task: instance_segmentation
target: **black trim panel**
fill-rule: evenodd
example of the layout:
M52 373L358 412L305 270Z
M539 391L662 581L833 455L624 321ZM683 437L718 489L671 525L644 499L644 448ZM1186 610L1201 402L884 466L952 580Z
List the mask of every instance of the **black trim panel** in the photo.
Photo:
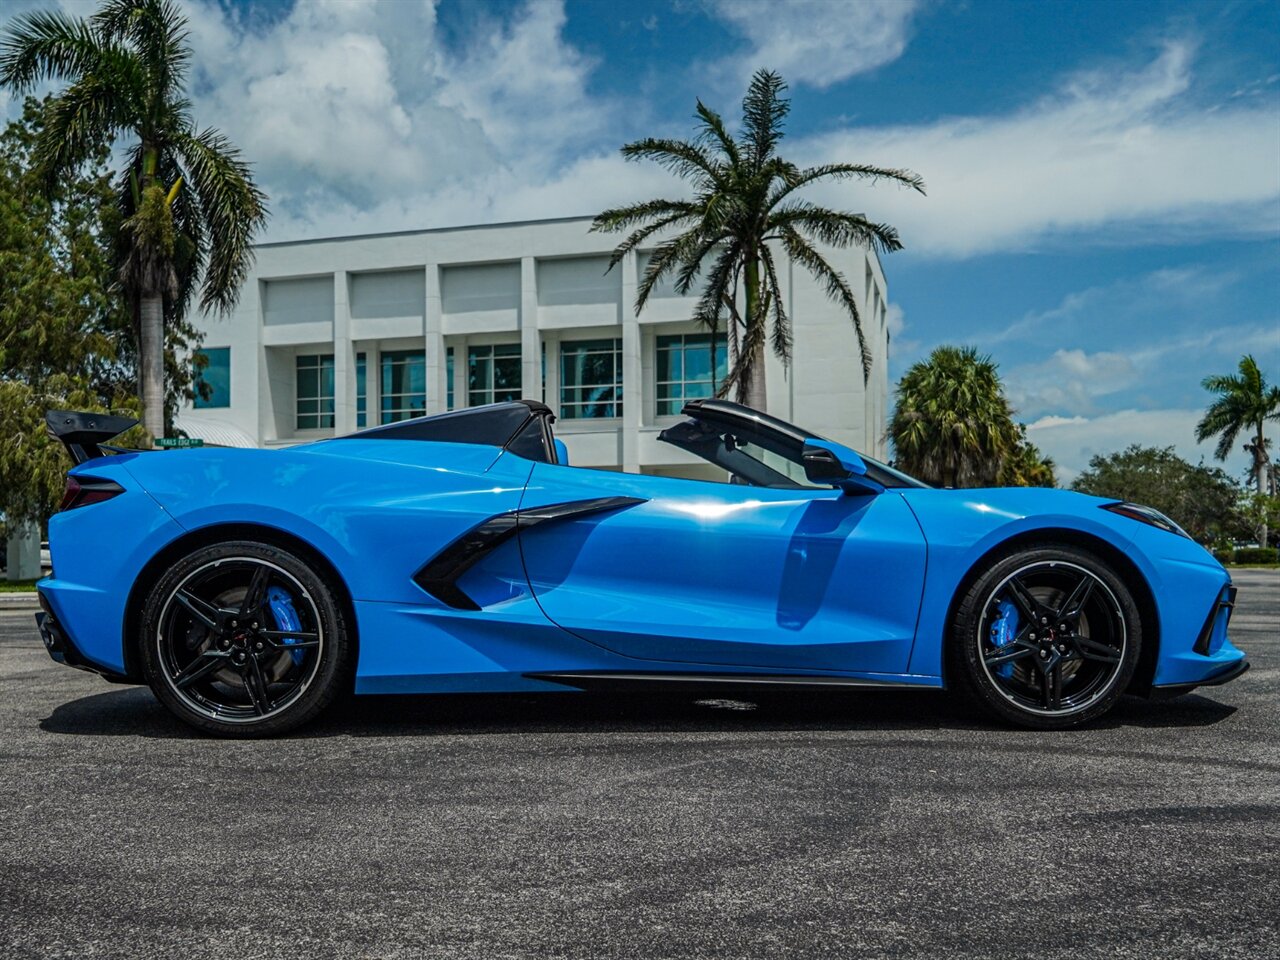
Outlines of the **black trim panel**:
M1234 607L1238 589L1235 585L1228 584L1221 592L1211 609L1192 649L1196 653L1208 656L1210 643L1219 613L1225 608L1228 612L1227 626L1229 624L1231 613Z
M136 683L133 678L96 665L83 656L73 640L54 615L47 601L42 594L38 594L39 600L42 610L35 615L36 625L49 656L57 663L94 673L114 683Z
M641 686L646 689L663 688L684 690L698 685L791 687L885 689L922 691L942 689L925 685L889 680L875 680L822 675L728 674L711 674L644 672L534 672L523 674L527 678L562 684L580 689L590 689Z
M1251 664L1246 660L1240 660L1221 672L1208 679L1185 683L1158 685L1151 687L1151 699L1162 699L1179 696L1190 692L1200 686L1218 686L1233 681L1249 670Z
M641 498L615 496L565 502L507 512L487 519L448 544L414 574L413 579L422 589L450 607L468 610L480 610L480 606L458 586L457 582L465 572L520 530L544 523L575 519L593 514L628 508L648 501Z

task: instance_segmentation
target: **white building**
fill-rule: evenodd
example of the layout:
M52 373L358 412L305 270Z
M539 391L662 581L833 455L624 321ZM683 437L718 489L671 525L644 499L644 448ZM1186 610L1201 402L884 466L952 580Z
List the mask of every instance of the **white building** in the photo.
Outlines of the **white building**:
M698 476L700 466L656 435L677 417L683 399L711 394L711 339L689 319L696 296L680 297L670 285L656 292L641 314L634 311L637 278L647 259L643 251L606 270L616 236L589 232L589 217L264 244L257 247L255 266L232 316L197 318L210 364L204 376L215 395L181 412L178 424L191 435L220 445L286 445L350 432L362 426L520 396L546 401L558 415L557 429L575 465ZM865 386L852 320L829 300L807 272L778 255L786 309L794 324L794 356L788 368L769 355L767 377L769 412L873 455L883 456L887 390L886 282L875 253L854 249L824 251L858 294L874 366ZM719 375L724 375L724 331L719 335Z

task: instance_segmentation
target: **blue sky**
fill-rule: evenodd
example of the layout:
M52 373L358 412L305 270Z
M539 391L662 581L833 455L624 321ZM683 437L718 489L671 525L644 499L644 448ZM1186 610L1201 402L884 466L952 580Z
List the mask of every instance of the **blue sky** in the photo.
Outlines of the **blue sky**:
M593 212L618 202L680 191L663 171L622 163L616 147L641 135L688 135L696 96L732 118L751 70L771 66L790 80L793 109L785 150L800 162L846 159L913 168L927 179L929 195L847 184L813 195L898 225L907 249L884 259L895 325L892 377L940 343L972 343L993 354L1032 437L1059 461L1067 479L1097 454L1137 441L1175 445L1193 460L1210 453L1192 437L1206 373L1229 371L1247 349L1280 381L1280 4L1257 2L1032 2L673 0L622 3L548 0L497 2L185 0L199 67L192 90L198 121L225 129L254 160L274 205L269 240ZM10 0L15 11L48 1ZM62 2L77 13L93 3Z

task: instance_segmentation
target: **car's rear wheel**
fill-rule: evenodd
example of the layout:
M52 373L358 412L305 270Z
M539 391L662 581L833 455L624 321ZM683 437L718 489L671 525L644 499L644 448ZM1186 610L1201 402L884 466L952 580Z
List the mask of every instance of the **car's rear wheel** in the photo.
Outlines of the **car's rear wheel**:
M1069 544L1051 544L1013 551L997 559L976 579L959 604L949 650L949 676L961 692L990 712L1023 726L1046 729L1070 727L1092 720L1110 709L1127 688L1138 661L1143 636L1138 606L1124 581L1109 564L1091 552Z
M141 660L148 683L161 702L187 724L221 736L256 737L282 733L314 718L340 693L348 676L350 655L342 609L325 577L299 556L270 544L237 540L198 548L173 564L148 593L142 617Z

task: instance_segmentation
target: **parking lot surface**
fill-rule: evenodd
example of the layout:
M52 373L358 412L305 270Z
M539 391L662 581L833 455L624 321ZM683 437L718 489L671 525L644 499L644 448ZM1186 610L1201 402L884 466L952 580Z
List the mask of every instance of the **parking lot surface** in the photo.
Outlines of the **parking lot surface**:
M119 687L48 661L28 612L0 612L0 955L7 957L546 957L1280 957L1280 572L1242 571L1232 634L1254 665L1237 683L1160 703L1128 698L1103 722L1067 734L1017 731L966 714L940 694L763 695L746 700L600 695L355 699L293 738L229 743L197 735L170 718L145 688Z

